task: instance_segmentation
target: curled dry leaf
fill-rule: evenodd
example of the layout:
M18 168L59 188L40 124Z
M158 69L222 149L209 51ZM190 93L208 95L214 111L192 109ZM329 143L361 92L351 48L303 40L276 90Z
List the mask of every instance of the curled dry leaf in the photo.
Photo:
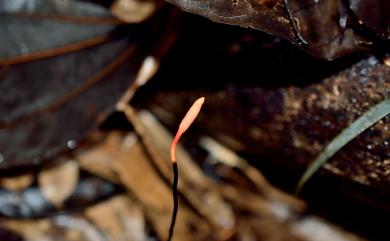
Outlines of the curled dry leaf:
M61 206L64 201L72 194L77 184L79 175L79 167L76 161L71 160L60 164L52 168L44 170L39 174L38 178L38 182L41 189L44 197L52 204L57 207Z
M212 157L211 160L215 161L227 166L232 169L236 168L242 171L247 178L253 183L259 193L261 193L265 196L271 200L275 201L279 200L289 205L297 211L302 212L306 208L306 204L302 201L279 190L270 185L263 175L257 170L252 166L244 159L238 155L232 150L223 145L217 141L208 136L200 138L200 144L203 148L209 152L209 157Z
M92 151L101 150L92 155L86 155L80 160L89 156L90 162L87 169L82 160L82 167L88 170L94 170L89 167L93 165L92 160L96 160L98 155L103 156L106 162L111 164L105 167L112 169L108 172L113 172L117 176L118 182L122 183L126 188L136 199L140 203L145 214L149 220L158 237L162 240L166 238L168 226L170 221L171 199L170 189L167 183L162 180L160 174L151 162L149 157L145 152L143 147L134 133L127 134L117 131L112 131L106 135L105 139ZM186 237L192 236L192 240L205 240L205 237L211 233L210 229L205 222L186 205L181 205L179 215L179 219L187 221L177 224L174 240L186 240ZM109 224L104 221L96 222L96 215L101 215L103 214L96 214L93 207L87 211L88 217L98 226L108 233L108 236L114 236L119 235L119 229L115 229ZM120 201L112 201L111 205L122 205ZM105 209L102 205L97 212L101 212L106 213ZM198 235L193 235L192 230L197 230Z
M42 220L27 221L9 220L2 220L1 222L1 226L6 228L16 233L21 235L24 239L31 240L38 240L45 235L45 234L48 230L50 226L50 222L47 218Z
M146 233L146 224L143 211L139 205L125 195L118 195L118 196L89 208L85 212L87 218L106 234L107 238L112 241L123 241L127 240L136 241L144 241L148 240Z
M325 221L320 218L312 216L307 216L309 217L304 218L293 224L290 228L295 234L304 240L317 241L326 241L330 240L337 241L342 241L347 240L354 241L363 240L353 235L350 235L344 232L338 227L329 223L325 225Z
M148 156L144 151L140 142L135 138L134 134L126 137L121 145L121 155L118 155L114 165L120 179L129 191L133 193L136 197L143 205L147 216L151 219L151 223L159 237L166 240L167 231L170 219L171 201L171 197L170 190L167 184L162 181L160 176L151 162ZM192 240L205 240L205 238L210 232L209 227L195 214L186 206L182 205L179 213L178 218L182 220L186 220L186 222L178 222L173 240L186 240L188 236L192 236ZM197 235L193 234L192 230L197 230ZM128 144L132 141L132 145ZM190 223L190 225L185 224Z
M35 220L16 220L14 219L0 220L0 225L22 236L27 241L43 241L47 240L68 241L107 241L107 239L100 233L98 229L82 216L63 215L60 215L49 218Z
M116 0L111 8L111 12L114 16L127 23L138 23L142 22L152 15L155 10L157 6L157 2L153 0Z
M4 177L0 179L0 186L1 186L11 191L13 191L17 192L21 191L27 187L31 185L34 179L32 174L25 174L15 177Z
M119 181L113 169L112 165L112 161L114 157L117 152L116 145L116 135L120 133L113 132L113 134L108 136L100 137L98 141L94 143L94 145L89 148L80 148L77 154L76 158L81 168L89 172L99 176L109 181L114 183L118 183Z

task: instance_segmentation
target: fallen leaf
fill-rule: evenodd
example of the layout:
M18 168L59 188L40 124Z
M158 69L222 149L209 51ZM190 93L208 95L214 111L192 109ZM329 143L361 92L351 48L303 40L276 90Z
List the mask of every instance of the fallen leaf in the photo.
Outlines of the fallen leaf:
M118 195L108 200L88 208L85 212L86 217L90 219L98 228L102 230L111 241L123 241L127 240L132 241L144 241L148 240L146 233L146 223L144 213L139 204L129 198L131 197L124 195Z
M79 176L79 167L76 161L71 160L63 163L52 168L44 170L39 173L38 180L39 185L45 198L56 207L60 207L67 198L71 196L77 184Z
M114 16L127 23L139 23L144 21L152 15L156 9L157 5L157 1L151 0L116 0L113 4L111 8L111 12Z
M21 191L27 187L31 185L34 179L33 175L30 173L28 174L26 174L15 177L4 177L0 179L0 185L8 190L17 192Z

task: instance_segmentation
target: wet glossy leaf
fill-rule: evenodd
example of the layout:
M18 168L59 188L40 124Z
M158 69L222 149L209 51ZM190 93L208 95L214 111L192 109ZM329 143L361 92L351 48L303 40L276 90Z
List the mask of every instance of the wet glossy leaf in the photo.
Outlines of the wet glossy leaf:
M20 65L10 68L0 82L0 89L4 92L0 97L0 112L5 114L0 117L0 152L3 158L0 167L3 171L10 167L16 167L22 165L39 164L44 160L52 157L67 146L73 149L81 138L103 120L105 115L113 109L115 103L123 92L131 84L131 70L137 66L129 61L112 69L106 69L119 54L122 63L131 54L131 49L126 50L128 46L128 40L123 40L60 57Z
M147 51L151 52L156 58L160 58L174 41L175 37L175 26L173 18L170 17L158 22L163 28L149 29L150 25L146 24L141 32L137 25L123 25L92 38L58 47L36 51L0 60L0 88L3 92L0 96L0 166L0 172L9 174L21 166L27 167L41 164L45 161L50 159L60 152L75 148L86 135L100 124L115 107L115 104L130 86L137 70L140 66ZM70 22L76 26L82 26L86 24L91 28L104 22L100 17L91 17L89 12L85 16L75 16L49 15L43 15L44 21L66 24ZM34 21L43 17L35 14L19 16L12 13L4 17L26 18L32 22L26 21L20 23L22 30L27 25L30 29L41 28ZM56 39L66 38L69 33L61 30L56 32ZM29 31L38 38L46 35L39 32ZM77 35L84 29L73 29L70 34ZM45 4L54 1L36 1ZM158 45L154 46L155 39L159 39ZM24 41L31 42L30 38L23 38ZM85 13L76 11L76 15ZM18 27L12 30L18 33ZM137 48L141 43L143 47ZM88 6L92 4L82 3ZM143 41L139 41L142 35Z
M74 1L36 0L14 0L16 1L1 0L0 3L0 37L0 46L7 46L0 48L0 60L21 55L27 55L33 52L45 50L56 47L60 47L101 35L113 30L118 21L112 18L108 11L102 7L92 4Z
M44 14L57 15L62 14L70 16L81 16L85 17L88 16L101 17L105 17L109 16L107 9L95 4L84 2L77 0L68 0L64 1L52 0L15 0L11 1L5 0L0 0L0 13L17 13L36 14L34 13Z

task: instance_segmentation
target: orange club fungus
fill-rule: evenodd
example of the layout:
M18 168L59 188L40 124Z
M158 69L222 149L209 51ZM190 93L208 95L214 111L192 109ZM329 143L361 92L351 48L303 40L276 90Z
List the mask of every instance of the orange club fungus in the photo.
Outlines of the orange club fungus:
M169 241L172 239L178 208L178 193L177 189L178 181L178 172L176 160L176 147L178 142L180 138L183 134L191 125L194 121L198 115L206 98L202 97L197 99L194 103L190 108L182 120L178 128L178 130L172 142L171 149L171 158L173 170L173 181L172 185L173 195L173 209L170 227L169 228L169 233L167 241Z

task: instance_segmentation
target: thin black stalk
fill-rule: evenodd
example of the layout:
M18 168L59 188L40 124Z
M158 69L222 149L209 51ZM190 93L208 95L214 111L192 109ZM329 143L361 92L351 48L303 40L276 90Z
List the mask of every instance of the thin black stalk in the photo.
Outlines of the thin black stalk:
M177 190L178 182L178 171L177 164L176 162L172 162L173 176L172 190L173 196L173 209L172 213L171 222L169 229L169 235L167 241L171 241L173 235L174 229L175 224L178 210L178 188Z

